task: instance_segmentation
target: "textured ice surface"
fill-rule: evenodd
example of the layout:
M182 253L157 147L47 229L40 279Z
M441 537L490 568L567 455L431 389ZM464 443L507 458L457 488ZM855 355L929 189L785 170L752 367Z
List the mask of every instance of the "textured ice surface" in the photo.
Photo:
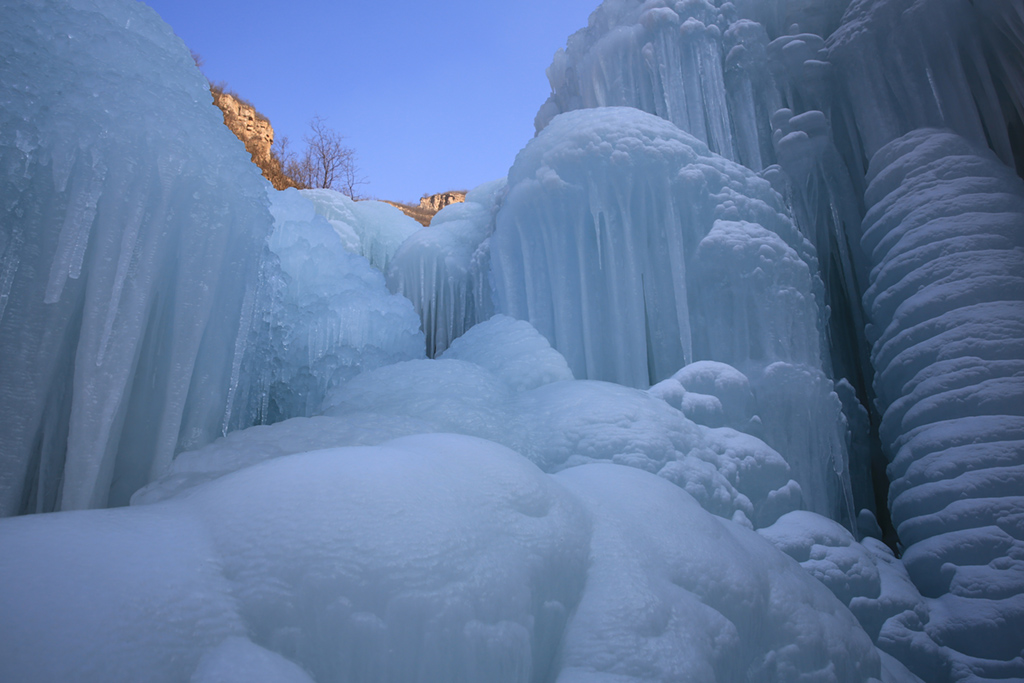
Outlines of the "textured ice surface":
M925 678L962 678L970 674L983 678L1024 677L1024 558L1021 483L1024 479L1024 232L1024 183L988 151L983 153L953 134L921 129L882 148L872 161L862 244L872 264L871 285L865 297L879 405L884 414L880 434L889 458L891 516L906 547L902 560L912 581L929 601L931 618L923 623L906 620L899 658Z
M0 514L124 504L135 489L165 467L178 449L200 445L220 435L248 324L243 315L257 279L258 259L272 224L260 175L210 103L209 88L184 45L152 10L138 2L5 2L0 9L0 401Z
M372 268L363 257L347 251L327 221L319 215L305 193L294 190L276 191L266 185L275 227L267 242L271 254L261 270L262 287L256 301L257 319L242 371L248 388L248 403L231 428L320 413L324 397L333 388L365 370L422 356L423 339L415 313L406 299L388 293L382 273Z
M181 41L144 5L71 3L3 7L0 130L0 212L0 407L5 429L0 444L0 514L125 504L133 492L163 472L176 452L197 448L232 429L318 411L325 391L365 369L422 355L423 339L410 303L387 292L384 278L360 257L346 252L338 235L297 192L276 193L261 180L209 101L208 87ZM373 255L384 249L385 222L368 209L354 208Z
M0 525L0 576L20 589L0 591L0 679L15 681L207 681L256 669L260 680L375 681L572 681L616 674L616 680L671 681L752 676L764 680L866 681L880 673L879 657L854 618L827 590L754 533L709 515L684 492L645 472L606 464L577 467L552 478L506 447L464 436L435 435L404 438L376 447L334 449L294 455L243 470L162 504L116 510L70 512L5 520Z
M565 113L555 119L518 154L490 244L496 311L529 321L564 355L576 378L601 379L642 388L665 379L692 360L713 360L734 366L750 379L755 399L754 411L764 420L763 438L789 461L812 509L830 515L843 515L846 473L839 403L823 370L822 341L813 291L819 287L813 247L793 226L780 199L768 182L742 167L709 152L705 145L669 122L631 108L609 107Z
M1008 123L1021 115L1024 102L1024 78L1021 69L1024 11L1016 2L946 2L942 0L853 0L840 28L829 39L828 58L848 76L842 79L842 104L852 112L864 156L871 158L883 145L917 128L938 127L952 129L978 147L991 147L1004 162L1012 165L1014 158Z
M457 338L476 323L489 319L494 314L489 276L489 237L494 228L494 216L506 192L507 182L501 178L469 191L464 202L449 205L435 215L429 227L411 236L401 247L387 272L389 288L411 300L420 316L426 339L427 356L433 357L441 353Z
M909 579L905 568L888 547L873 537L858 543L847 529L819 515L802 511L794 511L783 516L771 526L761 529L757 532L795 560L823 584L850 609L866 632L889 657L900 660L906 653L903 647L895 646L893 634L905 631L900 622L928 619L928 605ZM915 681L920 680L901 665L883 657L883 681ZM925 669L922 673L926 680L938 680ZM939 648L931 642L932 654Z
M337 233L348 250L362 255L377 269L386 272L389 263L398 249L407 238L422 229L421 225L398 209L385 203L377 201L355 201L337 191L326 189L301 190L302 195L314 204L317 214L327 219Z

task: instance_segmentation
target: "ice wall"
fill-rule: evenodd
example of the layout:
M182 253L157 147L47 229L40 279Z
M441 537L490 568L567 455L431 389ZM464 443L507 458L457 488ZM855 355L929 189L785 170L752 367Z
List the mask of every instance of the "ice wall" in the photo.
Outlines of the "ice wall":
M839 403L823 370L822 341L814 293L820 286L813 248L789 220L780 197L763 178L709 151L705 145L667 121L632 108L608 107L560 114L521 151L509 175L509 188L490 241L496 310L529 321L565 356L575 376L643 387L659 382L694 360L714 360L736 367L750 378L765 431L761 435L791 463L813 509L837 516L846 474Z
M187 48L150 9L139 3L82 2L4 3L0 10L0 413L3 423L0 444L0 515L127 503L128 495L167 465L179 447L208 442L220 433L245 330L244 303L256 282L258 258L272 223L259 174L210 102L208 84L195 67Z
M880 434L889 459L890 505L894 523L906 548L902 559L910 577L929 602L931 619L903 619L895 636L901 658L929 680L1024 677L1024 564L1021 483L1024 472L1024 244L1024 183L989 151L981 151L961 137L947 132L920 129L883 147L871 162L862 244L872 263L871 284L865 297L879 405L884 414Z
M347 252L340 237L300 194L271 191L210 102L209 88L184 45L147 7L133 3L43 2L28 6L3 5L0 54L0 344L0 415L4 416L0 449L0 515L126 504L133 492L167 469L175 453L200 447L232 429L317 412L325 392L363 370L422 356L423 339L411 304L387 292L383 276L359 256ZM385 266L396 222L356 207L354 224L364 228L369 252Z

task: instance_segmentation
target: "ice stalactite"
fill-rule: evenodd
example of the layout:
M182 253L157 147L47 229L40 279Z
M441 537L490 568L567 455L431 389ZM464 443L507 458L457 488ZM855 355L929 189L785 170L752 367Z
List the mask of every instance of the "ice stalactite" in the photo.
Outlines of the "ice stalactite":
M911 579L928 601L930 619L911 616L891 621L881 635L890 651L928 680L985 680L1024 676L1024 540L1020 513L1024 463L1024 253L1024 183L991 154L950 133L921 129L884 146L872 160L862 243L872 265L871 284L865 296L879 404L884 415L880 431L889 458L891 515L906 549L902 559Z

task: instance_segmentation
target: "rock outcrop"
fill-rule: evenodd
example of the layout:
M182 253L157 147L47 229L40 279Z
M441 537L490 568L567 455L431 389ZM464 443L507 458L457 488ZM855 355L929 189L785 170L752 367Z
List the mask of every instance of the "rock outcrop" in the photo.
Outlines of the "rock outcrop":
M450 204L464 202L467 193L463 191L450 191L431 195L424 195L420 200L420 207L424 209L430 210L436 213Z
M274 130L268 118L256 110L254 106L237 95L226 91L222 87L214 85L211 89L215 105L222 111L225 125L243 142L253 161L261 170L263 174L278 190L297 186L296 182L284 174L281 161L273 152Z

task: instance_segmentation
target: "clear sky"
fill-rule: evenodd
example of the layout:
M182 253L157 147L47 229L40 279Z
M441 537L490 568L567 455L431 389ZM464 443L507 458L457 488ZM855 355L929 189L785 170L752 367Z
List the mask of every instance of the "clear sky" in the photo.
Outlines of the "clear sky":
M214 82L220 81L255 105L271 122L277 135L287 135L295 149L314 115L323 116L357 153L359 170L370 180L360 192L377 198L415 202L422 194L472 187L505 175L518 150L533 136L533 117L550 92L544 71L570 34L583 27L600 0L445 0L437 2L353 0L145 0L205 62L202 70Z

